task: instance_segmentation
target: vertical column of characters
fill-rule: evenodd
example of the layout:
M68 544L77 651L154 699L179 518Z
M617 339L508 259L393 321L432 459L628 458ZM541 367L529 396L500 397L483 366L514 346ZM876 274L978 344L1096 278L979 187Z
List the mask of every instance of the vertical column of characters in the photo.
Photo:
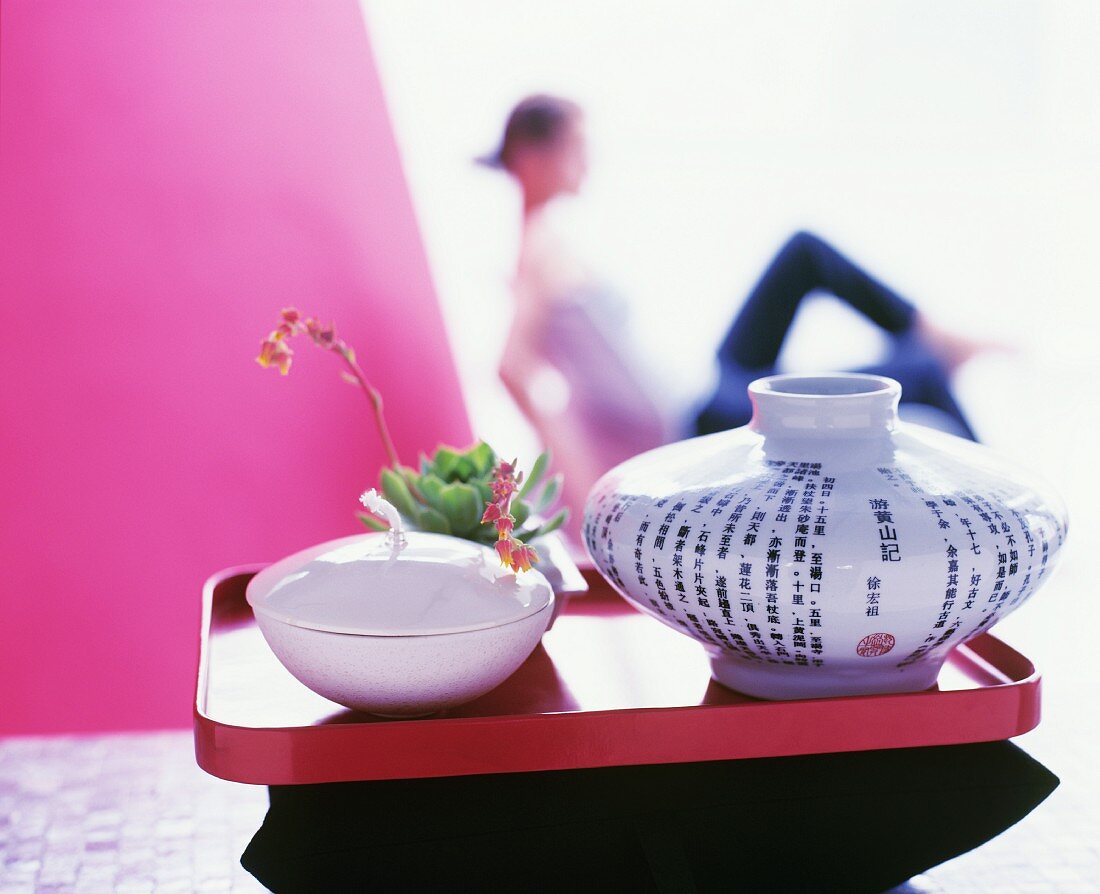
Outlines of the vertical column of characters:
M817 535L810 548L810 518L796 518L793 539L791 601L793 619L791 643L796 666L810 666L812 654L814 666L823 666L822 612L817 602L821 591L822 562L820 553L810 552L817 549ZM825 499L831 496L836 478L826 476L822 482L818 522L824 525ZM818 569L819 577L814 581L806 571L806 567ZM797 492L791 489L785 496L790 495L792 505ZM817 563L807 566L807 557L813 559L816 555ZM806 504L802 503L798 514L804 517ZM814 622L813 630L807 635L809 620ZM807 607L807 595L811 601Z
M796 607L804 604L803 590L806 585L799 579L800 571L793 571L794 583L789 585L790 591L787 598L791 607L790 613L792 618L789 646L791 653L788 662L807 667L809 663L807 652L806 623L803 610ZM795 474L783 492L779 508L775 513L774 520L789 542L793 544L791 552L791 567L797 564L805 565L806 555L805 542L802 547L797 546L797 536L791 528L790 517L795 513L794 506L799 490L793 485L796 480L801 480L802 476ZM778 543L776 548L781 548L782 543Z
M660 575L660 568L654 559L652 578L647 578L647 570L643 560L646 537L651 525L650 517L648 513L639 524L635 538L635 546L634 553L636 578L639 586L645 594L650 606L659 614L664 615L664 608L655 595L651 592L649 582L652 579L654 588L659 592L663 585L663 580Z
M746 495L739 499L722 527L718 542L716 572L716 593L719 607L726 625L733 628L728 635L738 653L750 660L758 661L762 658L749 646L744 637L737 629L729 594L730 587L726 572L728 556L741 519L751 504L751 498ZM746 562L742 554L738 568L738 584L743 615L753 611L751 596L751 562ZM737 493L731 492L727 505Z
M643 560L643 552L642 548L644 544L646 534L649 528L649 520L647 515L639 524L635 537L634 559L635 559L634 569L638 585L648 595L649 585L646 576L646 570Z
M1038 527L1037 534L1040 541L1040 557L1039 570L1036 579L1036 587L1048 571L1048 565L1050 557L1050 542L1048 529L1046 523L1040 523Z
M867 590L866 597L865 616L869 618L874 617L878 617L880 613L881 601L883 595L881 579L876 576L872 576L867 579L866 584Z
M926 492L924 488L914 480L910 473L895 466L892 470L898 482L900 487L907 489L915 495L919 497L923 498Z
M760 623L756 619L756 606L753 582L753 567L758 561L755 557L760 553L756 547L768 514L762 504L777 495L785 478L783 470L786 461L770 460L766 462L775 474L763 478L751 489L758 492L767 489L763 500L755 505L741 542L745 550L739 554L739 583L740 605L743 614L748 635L752 639L756 654L771 663L779 663L769 646ZM768 593L769 581L774 586L774 578L765 577L764 588Z
M945 628L957 599L960 583L959 550L951 538L952 524L949 516L953 514L927 492L921 492L922 502L936 523L936 529L946 536L943 537L946 574L944 586L944 597L937 617L921 645L896 664L899 669L913 664L924 658L928 652L955 634L955 628L950 629L942 636L935 631ZM954 505L954 501L949 499L944 501L948 506Z
M755 615L755 604L753 598L753 559L742 552L738 565L739 573L740 608L743 615L747 632L752 640L755 647L756 654L765 658L770 661L775 661L764 639L759 625L748 615Z
M667 585L666 574L667 568L662 561L671 529L676 522L677 514L686 504L678 502L667 509L661 519L653 540L652 569L654 585L659 603L656 610L664 617L686 628L687 624L680 616ZM654 502L654 509L659 512L671 502L667 497Z
M681 518L678 514L685 508L686 502L680 501L674 505L673 510L677 514L673 524L676 530L672 556L673 580L673 587L677 597L675 602L685 619L684 626L694 630L700 639L716 644L716 640L707 630L701 621L699 612L690 601L686 583L685 560L685 551L693 528L686 517ZM689 557L693 554L688 552Z
M590 555L598 562L600 558L600 543L597 534L607 522L604 521L604 508L609 498L608 492L604 491L589 498L593 510L586 515L583 531L583 536Z
M689 621L694 625L704 625L709 634L709 640L720 645L728 651L733 651L733 645L718 619L707 579L707 566L708 550L713 551L712 532L708 527L709 505L720 496L721 490L710 490L702 493L690 510L691 515L696 516L692 564L692 585L696 607L689 611L687 615Z
M672 561L674 586L677 604L686 604L688 600L685 583L684 566L684 558L683 554L691 528L689 524L675 517L673 525L676 531L674 535ZM678 513L686 504L682 502L678 502L673 508L674 513Z
M784 664L793 664L793 660L784 642L784 633L779 629L781 622L778 603L779 565L782 556L783 538L774 527L770 534L765 555L765 617L775 656Z
M941 604L941 609L936 621L933 625L933 629L941 629L945 627L955 605L958 594L959 584L959 568L958 549L953 543L945 540L946 544L945 551L947 562L947 576L943 602ZM968 591L967 605L972 606L975 598L968 594L972 591Z
M949 577L953 568L957 571L958 580L951 606L955 606L960 592L964 594L963 609L959 610L949 626L942 612L934 628L945 628L932 645L933 650L941 647L957 633L963 624L962 612L971 613L980 600L984 574L978 567L978 557L983 556L983 538L975 528L974 518L980 519L985 513L964 489L951 496L943 496L940 501L945 508L944 520L953 515L954 523L950 525L964 540L956 548L953 540L948 544L949 556ZM960 640L965 639L992 623L994 615L983 608L982 618ZM964 561L969 567L969 571L963 571Z
M930 652L944 645L958 630L961 622L957 617L951 626L947 626L947 620L950 616L949 605L953 605L957 598L960 582L959 550L953 543L945 539L946 574L945 597L941 607L941 611L931 630L919 647L910 653L897 664L898 669L907 667L920 661ZM939 629L943 629L943 633L936 634Z
M618 563L621 559L616 553L616 545L621 533L628 544L633 540L628 526L621 524L627 512L637 501L638 496L629 496L621 496L611 505L606 514L604 524L601 533L606 537L608 565L605 571L608 577L613 581L616 586L625 591L625 587Z
M1003 515L985 499L974 493L963 491L959 496L968 508L968 515L976 515L984 525L983 538L990 546L995 559L991 592L983 608L984 616L970 633L978 632L996 621L1012 592L1012 582L1010 578L1015 577L1018 571L1018 562L1010 564L1009 557L1012 549L1007 542L1007 536L1011 531L1002 530ZM979 598L972 587L964 607L970 609Z
M1018 588L1013 604L1025 598L1036 588L1049 570L1052 543L1056 546L1061 544L1065 536L1065 531L1059 520L1049 513L1039 512L1024 514L1017 510L1006 505L1006 509L1011 513L1024 539L1024 548L1019 554L1021 563L1026 562L1026 570L1023 579Z
M1001 492L993 495L968 494L973 502L980 507L980 517L985 523L990 536L996 538L995 547L997 551L997 582L1004 582L993 613L998 616L1008 607L1015 605L1023 595L1020 571L1020 551L1017 533L1007 515L1020 524L1020 516L1006 505L1007 497ZM975 630L990 623L987 617ZM965 608L971 607L968 601Z
M748 618L748 614L755 614L754 590L752 583L754 559L750 548L755 546L767 514L762 508L755 508L752 512L742 540L742 545L751 551L740 553L740 596L741 610L745 614L746 628L756 648L756 652L772 663L776 661L765 641L759 624ZM753 490L759 490L764 486L762 482L754 486Z
M881 498L870 498L869 503L878 527L878 534L880 550L880 557L882 562L900 562L902 557L897 529L889 499Z
M823 643L825 626L823 608L826 603L822 590L824 579L824 542L827 535L829 503L836 478L827 478L828 488L823 487L820 496L816 492L817 488L814 479L806 480L800 501L799 526L795 531L804 535L809 541L809 583L808 594L810 598L809 616L811 664L820 668L825 662Z
M621 589L622 585L621 578L617 576L617 569L613 575L611 569L616 569L613 539L611 535L611 526L618 504L614 502L614 495L612 491L606 490L596 496L594 500L593 511L589 514L585 529L585 536L589 551L593 558Z
M687 619L700 638L714 644L729 645L729 639L722 633L719 637L708 630L708 626L717 627L717 622L708 617L706 610L710 607L710 599L703 574L703 565L710 533L703 526L696 533L695 542L689 555L692 562L692 586L695 599L693 604L685 590L681 590L682 579L677 579L677 588L681 593L680 602L687 603L684 610ZM687 524L682 524L679 529L674 554L674 563L678 557L683 561L684 549L692 527Z
M778 601L779 558L782 545L782 538L776 535L776 528L770 528L770 534L765 537L766 544L764 567L765 572L764 585L765 594L764 600L765 621L774 656L774 661L790 664L789 653L783 642L783 634L776 629L780 623ZM784 461L769 461L778 474L768 479L768 486L763 499L764 504L770 503L776 500L786 481L787 467L795 465ZM762 511L760 521L762 525L766 517Z
M717 557L720 562L727 559L733 540L736 535L738 524L747 508L751 503L751 497L745 496L738 501L722 528L717 552Z
M1011 550L1010 557L1015 554L1017 567L1021 564L1025 566L1023 577L1018 586L1016 594L1010 604L1014 605L1027 596L1032 590L1032 573L1034 565L1034 555L1035 549L1034 538L1024 516L1018 509L1005 505L1006 510L1011 516L1016 525L1006 535L1006 541ZM1017 539L1017 533L1024 539L1022 545Z
M726 512L727 508L734 500L740 492L736 487L725 492L714 504L710 510L710 513L713 518L717 518L721 516Z

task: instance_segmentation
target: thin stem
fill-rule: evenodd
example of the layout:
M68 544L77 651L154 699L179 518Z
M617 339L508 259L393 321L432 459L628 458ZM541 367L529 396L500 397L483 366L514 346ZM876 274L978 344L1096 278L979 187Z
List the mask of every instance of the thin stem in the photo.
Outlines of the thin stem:
M501 515L507 517L511 517L514 524L514 517L511 511L511 505L516 491L513 490L512 494L507 497L501 508ZM506 532L502 531L499 534L498 539L502 539L512 533L510 531Z
M296 308L284 308L277 328L263 341L257 361L264 367L276 364L284 376L289 369L292 354L285 340L300 334L307 334L317 347L337 353L344 361L355 383L359 385L371 404L377 428L390 464L396 473L401 474L401 464L384 417L382 396L369 381L355 359L354 350L341 339L337 338L332 324L326 327L315 318L302 319ZM426 500L412 481L402 474L414 498L423 505L427 505Z
M371 403L374 416L384 448L391 464L395 469L399 469L400 462L386 423L384 418L382 397L366 378L362 370L348 349L342 349L339 353Z

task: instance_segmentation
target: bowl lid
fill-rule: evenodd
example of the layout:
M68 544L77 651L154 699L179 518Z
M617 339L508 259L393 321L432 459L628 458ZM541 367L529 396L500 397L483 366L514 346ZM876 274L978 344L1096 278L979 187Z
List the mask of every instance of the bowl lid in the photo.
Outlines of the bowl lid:
M517 574L502 566L495 551L483 545L446 535L409 531L399 538L385 533L362 534L327 542L287 557L258 573L247 586L247 600L255 612L295 626L336 633L383 636L400 636L454 633L500 626L528 617L553 604L553 591L544 576L533 570Z

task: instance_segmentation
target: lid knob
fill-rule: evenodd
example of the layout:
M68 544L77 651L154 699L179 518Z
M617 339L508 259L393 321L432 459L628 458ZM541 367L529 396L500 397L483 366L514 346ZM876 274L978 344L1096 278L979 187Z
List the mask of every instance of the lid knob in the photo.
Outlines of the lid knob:
M394 556L408 544L400 514L395 506L381 496L373 487L361 494L360 501L364 507L374 514L383 516L389 524L390 529L387 535L387 541L391 547Z

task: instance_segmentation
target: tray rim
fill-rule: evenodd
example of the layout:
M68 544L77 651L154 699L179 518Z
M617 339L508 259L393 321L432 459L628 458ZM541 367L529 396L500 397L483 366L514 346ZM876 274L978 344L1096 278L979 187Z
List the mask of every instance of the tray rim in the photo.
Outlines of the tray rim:
M1029 658L988 632L958 647L973 662L1010 681L970 689L721 705L639 707L570 712L548 712L489 717L447 717L417 722L413 738L405 721L277 727L244 726L221 722L207 712L211 634L215 592L220 584L237 576L253 575L269 563L251 563L226 567L210 576L203 585L193 718L196 759L203 771L227 780L251 784L280 785L436 777L753 758L970 743L1011 738L1034 729L1040 720L1041 676ZM887 733L853 742L845 728L879 703L892 703L903 699L913 719L932 720L949 705L958 713L981 717L983 730L926 724L906 742ZM770 729L757 747L739 740L735 721L788 718L798 711L806 716L806 727L824 721L829 734L785 738ZM585 732L584 725L600 727L600 737L575 737L573 748L555 753L546 744L543 729L552 722L565 734ZM628 735L639 724L669 728L654 741L633 740L633 754L626 754L611 743L613 736ZM702 733L725 732L730 738L718 743ZM430 765L418 764L420 752L431 752L434 758ZM692 719L690 736L677 727ZM599 576L593 567L582 568L585 577ZM438 751L469 740L469 747ZM485 740L484 727L492 727L495 735ZM996 708L997 724L989 720L990 709ZM411 738L419 740L419 748L409 748Z

